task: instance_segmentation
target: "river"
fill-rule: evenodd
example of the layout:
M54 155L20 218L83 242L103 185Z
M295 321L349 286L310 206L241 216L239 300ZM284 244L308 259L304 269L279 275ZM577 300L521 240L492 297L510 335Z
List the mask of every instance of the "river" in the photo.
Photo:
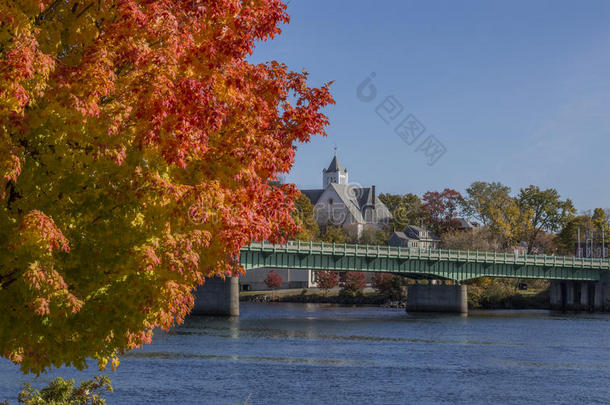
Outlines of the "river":
M469 316L405 314L404 310L374 307L347 307L319 304L269 304L241 303L241 318L231 320L192 317L170 333L156 332L153 344L123 356L118 372L109 372L116 392L106 395L108 404L302 404L505 403L610 403L610 314L558 314L545 311L474 311ZM79 380L98 374L95 369L84 372L68 369L55 370L38 378L22 375L13 364L2 358L0 362L0 398L16 403L16 394L23 383L31 381L36 388L58 375Z

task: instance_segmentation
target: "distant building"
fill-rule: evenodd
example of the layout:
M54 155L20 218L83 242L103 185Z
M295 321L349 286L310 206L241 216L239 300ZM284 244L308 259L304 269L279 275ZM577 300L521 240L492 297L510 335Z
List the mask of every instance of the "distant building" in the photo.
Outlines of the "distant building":
M360 237L363 230L367 228L380 229L391 224L392 216L383 202L377 197L375 185L370 188L349 184L348 170L342 168L336 153L328 168L323 170L322 189L302 190L300 191L308 197L314 206L314 210L318 224L322 226L332 225L342 227L352 236Z
M458 225L457 229L461 231L471 231L475 229L479 228L479 224L475 222L472 222L464 218L456 218Z
M388 244L391 246L426 249L437 249L440 243L440 239L433 233L425 228L412 225L408 225L401 231L392 233L388 239Z

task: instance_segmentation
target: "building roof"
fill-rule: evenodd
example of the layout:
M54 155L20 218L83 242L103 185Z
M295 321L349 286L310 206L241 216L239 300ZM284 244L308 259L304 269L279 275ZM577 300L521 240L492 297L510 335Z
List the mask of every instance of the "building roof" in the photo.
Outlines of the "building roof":
M375 203L373 208L373 192L372 188L358 187L351 185L332 183L326 189L308 190L301 190L310 200L312 204L316 205L325 191L329 189L333 190L339 198L341 203L345 205L349 212L356 222L361 223L375 223L390 222L393 217L383 202L376 196Z
M300 190L302 194L303 194L308 197L312 204L315 205L324 191L323 189L312 189L310 190Z
M457 218L459 225L458 225L460 229L473 229L477 227L474 223L464 218L460 218Z
M337 155L335 155L328 168L326 171L329 172L333 172L342 171L342 168L338 160L338 159Z
M430 231L425 228L413 225L407 225L403 230L404 234L409 236L410 238L415 239L422 241L436 241L436 242L440 241L440 238ZM421 236L426 235L428 236Z
M392 236L395 236L399 238L399 239L406 240L410 240L410 238L408 238L404 232L398 231L394 231L396 232L393 232Z

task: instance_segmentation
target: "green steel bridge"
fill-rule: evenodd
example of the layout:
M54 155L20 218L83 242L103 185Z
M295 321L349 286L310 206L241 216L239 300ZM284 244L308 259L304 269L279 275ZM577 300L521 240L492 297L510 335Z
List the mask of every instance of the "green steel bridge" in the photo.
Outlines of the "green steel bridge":
M495 277L590 281L599 281L603 274L610 271L610 260L555 256L527 255L487 252L452 250L432 250L371 245L336 244L332 243L290 241L282 245L266 243L254 243L241 249L240 263L246 270L263 267L274 268L346 271L379 272L400 274L415 278L435 278L453 280L457 282L483 277Z

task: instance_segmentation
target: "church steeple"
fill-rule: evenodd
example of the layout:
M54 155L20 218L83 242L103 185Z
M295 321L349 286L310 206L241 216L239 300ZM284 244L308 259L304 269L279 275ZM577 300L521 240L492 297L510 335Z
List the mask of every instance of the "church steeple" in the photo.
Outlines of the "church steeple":
M347 169L342 169L337 156L337 149L335 146L335 153L333 158L328 168L323 170L323 188L328 187L331 183L348 185L348 173Z

